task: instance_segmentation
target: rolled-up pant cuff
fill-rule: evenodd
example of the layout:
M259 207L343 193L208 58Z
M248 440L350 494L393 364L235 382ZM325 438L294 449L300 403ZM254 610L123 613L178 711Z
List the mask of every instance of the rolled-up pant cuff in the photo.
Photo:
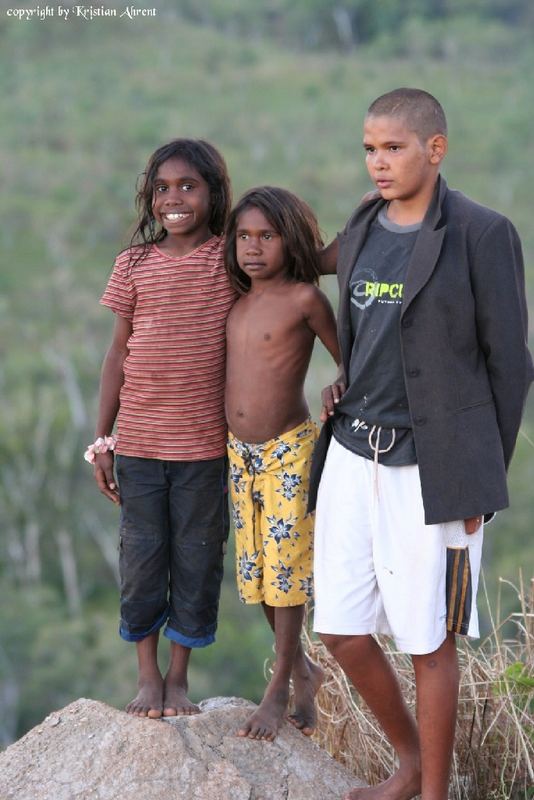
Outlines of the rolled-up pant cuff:
M125 623L121 621L119 627L120 636L126 641L135 642L141 641L159 630L165 623L168 617L168 610L166 610L162 616L150 627L145 630L137 631L134 633L129 631Z
M215 641L215 636L214 632L201 637L190 637L183 634L171 627L167 626L164 632L164 636L174 642L188 648L199 648L207 646L211 644Z

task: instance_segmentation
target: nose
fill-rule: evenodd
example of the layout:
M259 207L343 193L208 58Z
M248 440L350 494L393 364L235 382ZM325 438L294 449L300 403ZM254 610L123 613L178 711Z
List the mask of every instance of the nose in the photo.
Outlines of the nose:
M257 253L261 251L260 237L249 236L247 243L247 253Z
M180 205L184 202L180 192L176 189L169 187L169 188L165 195L165 206L174 205Z
M376 151L375 155L374 153L373 165L376 170L384 170L387 166L387 162L385 156L385 154L380 152L381 151Z

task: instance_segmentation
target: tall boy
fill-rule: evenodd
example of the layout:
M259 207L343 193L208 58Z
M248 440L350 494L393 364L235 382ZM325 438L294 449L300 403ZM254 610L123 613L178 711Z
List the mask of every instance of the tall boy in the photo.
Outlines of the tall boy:
M401 88L379 97L369 108L363 128L367 167L380 195L357 208L336 242L327 250L327 271L337 271L340 289L338 332L348 389L338 382L323 392L323 420L327 420L317 450L316 468L332 433L318 491L315 540L316 630L375 715L399 757L399 769L381 786L349 792L348 800L405 800L421 793L423 800L447 800L459 685L455 633L478 635L475 597L480 561L483 520L508 504L506 472L514 447L533 367L526 344L527 318L521 249L516 230L506 218L449 189L438 173L447 148L445 113L435 98L422 90ZM412 655L417 693L417 722L404 702L394 672L372 633L392 634L398 648Z

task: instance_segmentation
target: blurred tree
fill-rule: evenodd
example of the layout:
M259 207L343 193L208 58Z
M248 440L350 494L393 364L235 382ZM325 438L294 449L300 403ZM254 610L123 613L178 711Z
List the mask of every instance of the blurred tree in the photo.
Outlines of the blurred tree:
M419 18L429 21L471 16L479 18L484 21L498 20L512 26L530 25L534 20L534 6L527 0L426 0L381 0L379 4L374 0L271 0L267 3L253 0L244 5L237 0L209 0L201 4L186 0L181 0L176 7L179 14L196 23L214 26L229 33L256 38L273 37L282 41L295 41L305 48L337 48L350 51L356 46L370 42L378 36L397 32L408 19Z
M361 152L360 121L369 100L396 83L426 87L443 100L451 122L451 147L445 170L449 183L511 216L524 238L529 289L533 293L534 228L530 225L530 163L533 54L527 25L528 4L510 0L518 25L498 21L505 4L427 0L339 0L274 0L237 5L216 0L199 3L153 0L162 12L156 20L140 24L97 23L16 25L0 19L0 90L2 183L0 241L3 256L0 283L0 514L3 524L0 545L0 742L8 743L55 708L85 693L122 707L128 701L135 678L135 653L117 637L117 509L99 495L81 453L92 438L100 363L111 333L112 315L97 307L115 252L128 243L136 180L153 148L176 135L202 136L215 142L228 159L236 193L260 182L290 186L315 206L328 238L336 234L368 185ZM245 608L236 600L231 549L227 560L218 644L196 657L191 682L196 700L214 692L261 697L263 662L272 655L272 638L258 609ZM523 439L511 468L512 507L487 528L486 567L492 594L499 575L514 580L519 562L531 571L533 449ZM315 414L320 386L330 380L331 366L318 350L307 390ZM532 440L533 396L524 429ZM334 278L324 284L336 303Z

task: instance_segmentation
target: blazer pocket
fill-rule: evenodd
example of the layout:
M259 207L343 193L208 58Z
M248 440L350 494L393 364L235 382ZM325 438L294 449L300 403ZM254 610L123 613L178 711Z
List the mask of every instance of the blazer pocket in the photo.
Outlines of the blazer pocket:
M455 413L458 414L475 409L489 405L493 404L493 398L490 397L483 400L477 401L457 409Z

